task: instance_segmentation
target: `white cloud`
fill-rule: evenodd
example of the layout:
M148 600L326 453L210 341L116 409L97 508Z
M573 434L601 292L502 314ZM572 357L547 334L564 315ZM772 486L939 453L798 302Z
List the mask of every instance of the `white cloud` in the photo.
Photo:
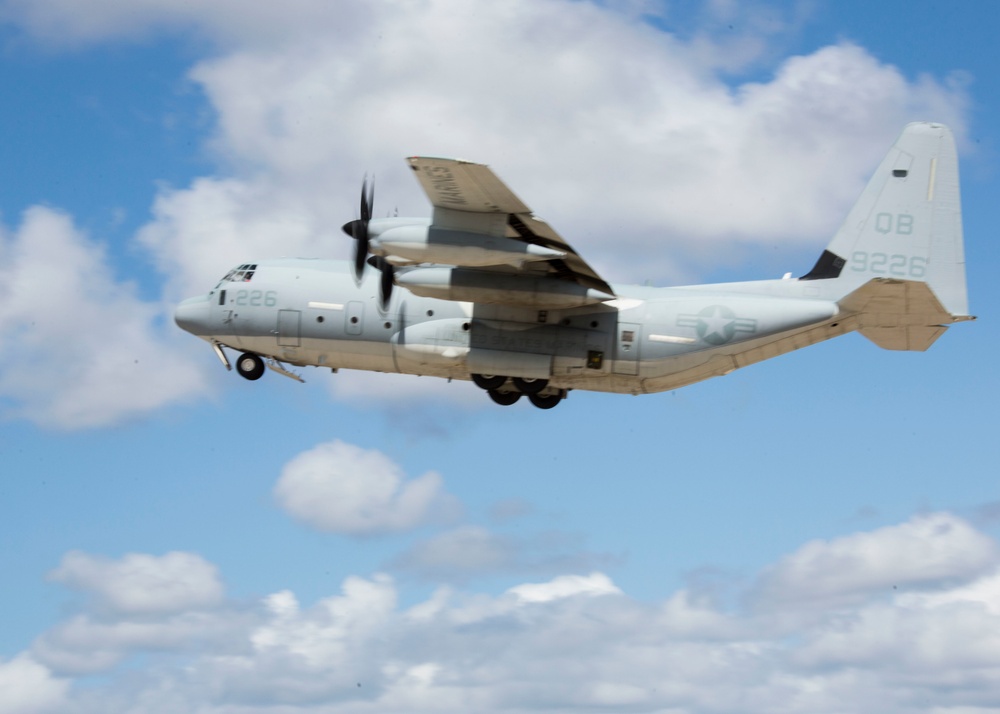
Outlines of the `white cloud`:
M6 0L0 11L0 19L15 22L39 39L55 47L73 47L115 38L142 39L156 30L195 30L222 42L245 43L292 42L306 34L311 35L319 28L351 27L365 20L367 15L360 3L349 9L346 3L333 5L323 0L289 0L279 6L258 0L220 0L192 3L173 0L137 0L124 4L111 0L90 0L85 4L69 0Z
M584 575L567 571L545 582L522 583L496 595L443 588L413 603L387 575L345 578L340 592L303 606L292 591L274 592L255 607L233 602L167 613L83 612L41 636L32 653L13 660L61 697L69 680L55 679L51 672L103 674L86 682L87 699L72 696L63 711L143 710L150 702L169 702L152 711L251 712L287 714L317 710L349 714L364 711L490 712L567 711L597 707L609 711L779 711L788 714L876 710L890 714L961 711L992 707L1000 698L1000 617L993 602L998 570L964 560L956 545L983 552L990 539L949 514L933 514L891 527L845 536L821 547L809 543L760 575L765 583L779 571L805 577L818 552L833 553L835 569L810 586L811 609L791 618L777 612L789 605L784 592L759 588L755 607L726 609L683 588L659 602L638 601L600 570ZM909 579L906 594L886 588L883 579L868 574L877 565ZM927 554L929 576L920 575L913 564L917 551ZM144 657L143 677L134 677L136 656ZM89 669L80 663L89 650L94 664ZM961 561L955 568L942 565L951 557Z
M410 530L425 524L453 518L460 509L458 501L444 491L443 480L439 474L431 472L406 480L400 467L383 454L375 450L366 450L337 440L322 444L297 456L285 466L273 492L280 506L292 516L319 530L355 535L370 535Z
M341 595L323 599L307 612L302 612L293 594L286 591L268 597L265 604L273 615L267 622L254 630L250 637L255 651L272 657L276 652L297 657L305 667L319 669L344 666L366 648L366 640L380 633L386 619L392 616L397 604L397 595L392 579L384 575L377 575L370 580L352 576L344 582Z
M953 605L958 606L962 605L984 609L992 615L1000 616L1000 573L993 573L961 587L956 587L943 592L935 593L921 593L905 594L899 597L900 603L917 606L932 607Z
M90 596L82 611L39 636L31 647L32 657L56 673L74 675L106 671L114 667L132 651L191 652L209 648L219 653L227 651L227 641L240 636L247 626L247 615L238 607L223 607L223 587L216 567L195 553L173 552L160 556L132 552L115 560L72 550L64 556L59 566L49 574L49 578Z
M741 259L752 246L807 245L819 253L897 131L908 120L927 117L951 123L961 137L968 102L961 82L924 76L912 79L853 44L837 44L774 63L772 78L739 84L730 78L748 63L759 61L788 25L766 6L739 11L743 33L700 31L685 40L644 21L644 13L669 10L640 3L533 0L473 4L458 0L358 2L226 0L211 3L9 0L0 15L56 46L138 37L162 30L201 33L215 41L215 54L194 64L189 77L201 87L218 121L209 144L220 165L216 175L196 178L187 186L161 189L137 241L152 253L167 282L164 294L169 301L205 292L233 264L282 255L348 258L353 245L338 227L356 214L359 178L366 170L378 175L377 211L427 216L429 207L401 158L416 153L459 156L489 163L539 214L549 220L609 281L693 282L699 266ZM203 378L153 327L170 319L154 307L129 299L127 286L115 283L100 312L117 318L76 321L84 340L46 347L5 369L0 391L15 401L16 412L45 423L76 427L109 423L198 392ZM366 404L401 403L430 390L462 405L481 398L473 390L441 390L438 380L390 382L380 377L377 389L351 375L334 383L335 398L357 402L362 383ZM704 20L713 28L737 9L724 3L709 8ZM42 358L45 378L31 374ZM168 379L149 377L167 365Z
M927 678L926 684L954 685L974 687L985 671L1000 672L1000 666L996 654L1000 645L1000 630L997 616L985 612L983 608L960 608L916 607L897 601L887 603L873 604L822 628L816 628L795 655L803 664L811 668L821 669L833 666L862 666L874 671L882 671L898 678L901 661L911 673ZM895 659L894 663L887 662L887 658Z
M67 216L46 207L29 208L19 228L11 234L0 230L0 403L7 415L24 417L48 427L75 428L108 425L165 405L190 398L204 390L202 375L184 350L174 345L176 330L170 315L160 306L141 301L133 283L119 281L109 268L104 248L76 230Z
M32 657L55 672L64 675L78 675L108 671L131 653L136 651L173 652L197 651L207 647L217 651L225 651L233 637L242 637L248 619L238 611L198 610L174 613L142 613L108 612L79 614L56 626L35 640L31 648Z
M0 714L41 714L64 711L69 703L66 695L70 685L70 681L55 678L50 671L27 655L20 655L8 661L0 661Z
M338 226L355 215L360 174L368 170L378 175L377 211L397 208L405 215L430 212L401 158L418 152L486 161L531 205L613 281L674 277L692 261L715 261L735 245L810 244L820 251L897 132L908 119L931 118L949 122L962 134L966 101L961 85L928 77L911 80L856 45L838 44L780 62L769 80L732 86L721 76L707 36L686 42L643 22L638 15L588 3L557 0L474 5L442 0L428 3L383 3L365 11L348 4L344 16L302 14L301 24L323 40L271 44L247 35L240 47L196 64L190 77L202 87L219 118L212 147L225 160L230 176L199 179L186 188L163 190L142 238L174 281L173 293L201 291L232 263L282 254L348 257L352 246ZM253 3L241 21L265 23L264 12Z
M894 588L937 588L958 580L968 580L995 568L1000 562L1000 549L994 540L977 531L965 521L949 513L935 513L915 517L903 524L837 538L829 541L811 541L764 573L758 586L758 596L762 604L776 608L824 606L865 598L873 591L889 592Z
M167 281L167 295L174 300L205 293L232 267L248 260L275 257L315 257L327 255L348 240L340 231L317 225L312 207L293 192L266 178L240 180L200 178L185 190L164 190L153 204L154 221L139 232L138 240L158 257Z
M161 556L131 553L115 560L76 551L66 554L59 566L48 576L53 580L93 595L101 605L121 614L162 614L211 607L219 603L223 590L216 567L194 553L171 552Z
M623 593L604 573L595 572L587 576L572 575L560 576L547 583L538 583L524 584L510 589L507 591L525 602L548 602L559 599L581 595L591 596Z

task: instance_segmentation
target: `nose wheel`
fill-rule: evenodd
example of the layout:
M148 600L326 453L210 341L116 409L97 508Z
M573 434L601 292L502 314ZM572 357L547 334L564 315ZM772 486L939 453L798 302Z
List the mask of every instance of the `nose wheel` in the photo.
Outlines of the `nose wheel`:
M262 360L258 355L251 353L242 353L236 362L236 368L238 373L247 380L258 380L263 374L265 370L265 366Z

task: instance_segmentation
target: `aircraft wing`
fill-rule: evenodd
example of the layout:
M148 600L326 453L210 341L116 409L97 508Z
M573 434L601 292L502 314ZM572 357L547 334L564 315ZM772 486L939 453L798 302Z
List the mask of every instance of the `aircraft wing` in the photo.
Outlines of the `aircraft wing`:
M529 263L523 270L533 272L541 270L554 279L567 281L613 295L612 287L597 274L549 224L535 217L530 210L486 165L460 160L426 157L411 157L407 160L434 208L432 224L436 228L465 231L513 239L566 253L564 257Z

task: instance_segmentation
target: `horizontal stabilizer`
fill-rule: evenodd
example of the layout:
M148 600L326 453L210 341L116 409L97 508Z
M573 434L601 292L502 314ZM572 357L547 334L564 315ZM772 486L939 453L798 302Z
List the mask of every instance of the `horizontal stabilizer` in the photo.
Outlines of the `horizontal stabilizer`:
M910 351L926 351L946 330L946 326L900 326L896 327L868 327L859 329L861 334L881 348L889 350Z
M943 306L929 286L922 282L884 278L874 278L838 302L842 311L855 316L860 333L882 348L894 350L925 351L946 330L946 325L971 318L964 316L953 316Z

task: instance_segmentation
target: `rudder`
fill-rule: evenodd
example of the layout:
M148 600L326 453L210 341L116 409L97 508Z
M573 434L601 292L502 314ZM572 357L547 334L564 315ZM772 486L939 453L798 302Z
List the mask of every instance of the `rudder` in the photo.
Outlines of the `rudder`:
M822 256L804 280L832 279L842 297L874 279L925 282L952 319L967 317L968 311L957 155L952 132L943 124L920 122L907 125L880 165Z

